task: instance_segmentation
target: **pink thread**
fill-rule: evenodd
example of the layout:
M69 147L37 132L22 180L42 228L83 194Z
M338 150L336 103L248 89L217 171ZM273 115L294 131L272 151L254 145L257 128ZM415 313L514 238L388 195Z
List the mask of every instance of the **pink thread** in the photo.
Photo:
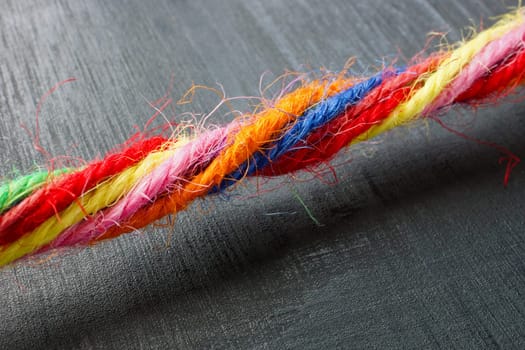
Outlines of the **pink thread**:
M40 250L40 252L46 251L51 248L81 244L85 245L110 228L120 222L124 222L142 207L155 200L156 197L166 192L171 191L178 185L211 161L225 146L227 142L227 137L240 123L235 123L226 128L220 128L204 133L194 141L177 150L174 155L165 161L150 174L142 179L129 193L113 206L97 214L93 217L69 228L46 247Z

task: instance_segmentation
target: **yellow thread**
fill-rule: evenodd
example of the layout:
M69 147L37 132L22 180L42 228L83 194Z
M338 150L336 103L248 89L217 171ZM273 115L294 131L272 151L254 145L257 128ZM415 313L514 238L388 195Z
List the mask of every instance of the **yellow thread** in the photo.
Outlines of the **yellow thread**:
M34 251L47 244L57 237L63 230L79 222L85 217L85 213L91 214L111 205L131 190L138 180L148 174L155 168L168 158L173 155L176 150L188 142L185 140L180 140L175 143L170 144L165 150L152 153L136 165L129 168L112 178L102 183L92 190L86 193L79 199L80 205L75 202L59 214L59 219L54 215L30 233L25 235L15 242L3 248L0 252L0 267Z
M453 51L449 58L445 60L437 69L434 73L429 76L422 87L414 93L410 99L397 106L385 120L381 123L373 126L366 132L353 139L350 145L373 138L382 133L413 120L439 95L461 70L480 50L490 42L502 36L516 27L522 24L522 16L521 11L516 11L518 13L506 16L492 27L480 33L472 39Z

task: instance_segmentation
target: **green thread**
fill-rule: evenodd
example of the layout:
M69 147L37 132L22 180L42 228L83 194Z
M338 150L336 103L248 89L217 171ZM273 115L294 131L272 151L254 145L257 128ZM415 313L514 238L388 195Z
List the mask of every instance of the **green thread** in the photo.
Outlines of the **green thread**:
M64 168L58 169L51 172L45 171L38 171L28 175L22 176L6 183L0 185L0 213L2 213L37 189L49 179L54 177L71 171L73 169Z
M305 210L305 211L310 218L316 225L320 227L324 226L313 214L304 201L299 195L293 187L290 189L295 198L296 198L303 207Z

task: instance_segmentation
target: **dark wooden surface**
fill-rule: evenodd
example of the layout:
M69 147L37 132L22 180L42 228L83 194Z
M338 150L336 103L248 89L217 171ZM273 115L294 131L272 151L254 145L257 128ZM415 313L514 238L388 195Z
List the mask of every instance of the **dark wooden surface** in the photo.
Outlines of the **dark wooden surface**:
M0 272L0 348L415 348L525 349L525 242L524 217L525 173L523 164L514 169L508 188L501 185L505 168L497 164L498 152L455 136L431 123L421 122L345 152L337 160L337 185L317 180L295 183L282 177L267 184L281 189L247 197L258 190L254 181L233 191L229 200L217 197L201 201L179 216L174 229L153 227L92 248L65 252L5 267ZM29 1L5 0L0 3L0 175L8 178L45 162L20 124L34 129L37 100L57 82L72 76L78 80L62 87L47 99L40 114L40 142L52 154L93 159L124 140L155 111L147 103L162 96L174 76L173 97L180 97L193 83L214 86L220 82L229 96L258 95L259 76L267 70L278 76L286 69L327 68L337 72L351 55L357 57L356 74L371 71L385 59L409 57L422 50L430 31L448 32L451 43L462 37L462 29L471 24L486 23L515 3L496 0L316 1L83 1ZM524 157L525 105L507 103L477 111L452 110L445 119L470 134L505 146ZM199 95L190 109L205 114L218 102L212 93ZM297 193L323 227L316 226L296 197ZM225 123L232 115L216 114L210 123Z

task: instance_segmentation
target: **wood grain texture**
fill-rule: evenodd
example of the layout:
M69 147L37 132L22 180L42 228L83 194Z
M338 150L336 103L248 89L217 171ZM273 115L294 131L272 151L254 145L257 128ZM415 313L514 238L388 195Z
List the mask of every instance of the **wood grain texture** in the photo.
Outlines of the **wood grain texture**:
M430 123L420 122L342 154L337 160L337 185L316 180L292 184L285 177L267 184L281 189L247 198L257 190L256 182L237 188L226 202L221 196L201 201L179 216L174 229L156 227L84 250L75 250L16 264L0 270L0 348L258 348L468 348L525 348L525 205L525 166L514 169L508 189L501 185L505 168L496 164L499 156L494 150L457 137ZM175 77L172 95L178 98L194 83L212 86L220 82L229 96L257 96L260 77L267 70L279 75L286 69L317 68L340 69L351 55L357 57L356 74L371 71L385 59L412 56L421 50L430 31L448 32L450 42L461 39L464 26L504 13L512 3L491 0L321 1L211 1L195 0L149 1L31 1L6 0L0 3L0 176L10 177L45 162L20 124L34 129L36 102L51 87L68 76L78 80L62 87L46 100L40 115L40 142L53 154L93 159L123 141L154 112L147 103L165 94L171 75ZM508 103L477 111L451 111L446 119L473 136L499 143L524 158L525 105ZM204 114L218 102L214 94L202 94L190 108ZM297 193L324 227L314 224L293 193ZM216 114L210 122L225 123L232 116Z

